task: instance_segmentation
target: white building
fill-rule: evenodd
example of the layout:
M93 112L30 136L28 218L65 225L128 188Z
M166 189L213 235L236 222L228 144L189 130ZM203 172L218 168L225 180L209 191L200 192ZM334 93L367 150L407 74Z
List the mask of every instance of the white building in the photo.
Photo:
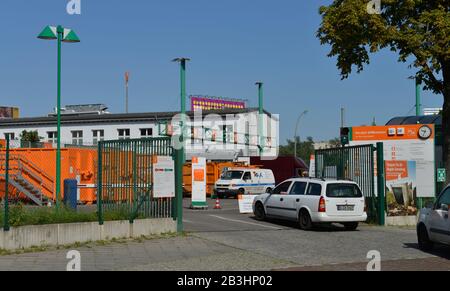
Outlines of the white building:
M235 160L239 157L259 156L261 152L259 148L258 125L261 121L263 129L264 156L275 157L278 153L278 142L279 134L278 117L266 112L259 122L258 109L249 108L247 109L229 109L225 110L187 113L188 139L186 150L188 160L193 156L203 156L211 160ZM97 145L98 141L105 140L135 139L166 136L172 129L176 134L179 123L177 118L178 112L138 113L124 114L110 114L103 105L89 106L68 106L62 111L61 132L61 141L63 145L79 145L88 146ZM8 136L12 140L19 140L23 131L37 131L43 142L56 143L57 121L54 112L46 117L25 118L0 120L0 138Z

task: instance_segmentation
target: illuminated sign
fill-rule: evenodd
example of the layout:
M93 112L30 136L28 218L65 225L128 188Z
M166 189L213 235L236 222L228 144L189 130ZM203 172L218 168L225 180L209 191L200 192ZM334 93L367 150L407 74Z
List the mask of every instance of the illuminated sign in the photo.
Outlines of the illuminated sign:
M213 110L236 109L246 109L246 101L237 99L229 99L213 97L205 96L191 96L191 111L196 111L200 110L204 111Z

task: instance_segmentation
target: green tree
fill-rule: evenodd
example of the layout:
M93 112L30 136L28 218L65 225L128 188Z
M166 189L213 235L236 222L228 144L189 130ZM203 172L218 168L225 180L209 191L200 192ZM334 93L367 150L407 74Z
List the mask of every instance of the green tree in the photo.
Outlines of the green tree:
M301 158L304 161L308 164L309 161L311 156L314 152L314 142L312 137L308 137L306 141L302 142L301 142L299 137L297 137L297 157ZM283 156L294 156L295 146L295 140L287 140L287 145L281 146L280 147L280 155Z
M369 0L334 0L332 4L320 8L322 23L316 35L323 45L330 45L331 49L328 56L337 58L337 65L343 79L348 78L354 69L359 73L370 63L370 54L385 48L398 53L400 62L411 62L409 67L417 69L416 78L424 85L424 89L443 95L444 99L443 112L444 158L449 180L450 176L450 0L381 0L381 14L369 14L367 8Z
M333 148L341 147L342 146L340 138L333 138L335 139L331 139L329 142L330 146Z
M21 146L22 147L39 147L38 143L39 143L42 138L39 135L37 131L29 131L23 130L20 136Z

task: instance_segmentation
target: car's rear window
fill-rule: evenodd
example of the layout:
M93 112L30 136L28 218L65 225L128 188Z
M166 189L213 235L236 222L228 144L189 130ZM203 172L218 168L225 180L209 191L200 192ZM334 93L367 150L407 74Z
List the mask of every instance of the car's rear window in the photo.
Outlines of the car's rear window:
M350 184L339 183L335 184L328 184L327 187L327 192L326 190L327 197L334 198L358 198L363 197L363 196L360 189L359 188L356 184Z

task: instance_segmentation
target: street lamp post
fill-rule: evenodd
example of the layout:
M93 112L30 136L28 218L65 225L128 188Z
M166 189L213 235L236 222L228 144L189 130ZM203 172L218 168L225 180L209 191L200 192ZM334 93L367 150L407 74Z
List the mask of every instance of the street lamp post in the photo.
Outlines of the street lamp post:
M185 161L185 137L184 135L186 123L185 117L186 113L186 63L191 60L188 58L177 58L172 61L175 62L180 63L180 76L181 118L180 125L181 135L180 137L182 146L180 150L176 150L176 167L175 171L176 181L176 194L177 232L183 232L183 168Z
M262 156L264 151L265 144L264 143L264 135L263 137L264 131L263 127L264 119L263 121L264 113L264 94L263 89L264 83L260 81L259 81L254 84L258 87L258 145L260 153L260 156Z
M301 113L297 120L295 131L294 140L294 157L297 158L297 148L298 134L298 130L300 122L302 117L308 113L308 112L306 109L305 111Z
M55 181L56 185L55 193L56 207L59 208L60 206L61 188L61 52L62 42L75 43L80 42L80 40L74 31L70 29L66 29L59 25L60 26L55 27L49 26L45 27L43 31L39 34L38 38L46 40L57 40L57 141L56 164L56 177Z

